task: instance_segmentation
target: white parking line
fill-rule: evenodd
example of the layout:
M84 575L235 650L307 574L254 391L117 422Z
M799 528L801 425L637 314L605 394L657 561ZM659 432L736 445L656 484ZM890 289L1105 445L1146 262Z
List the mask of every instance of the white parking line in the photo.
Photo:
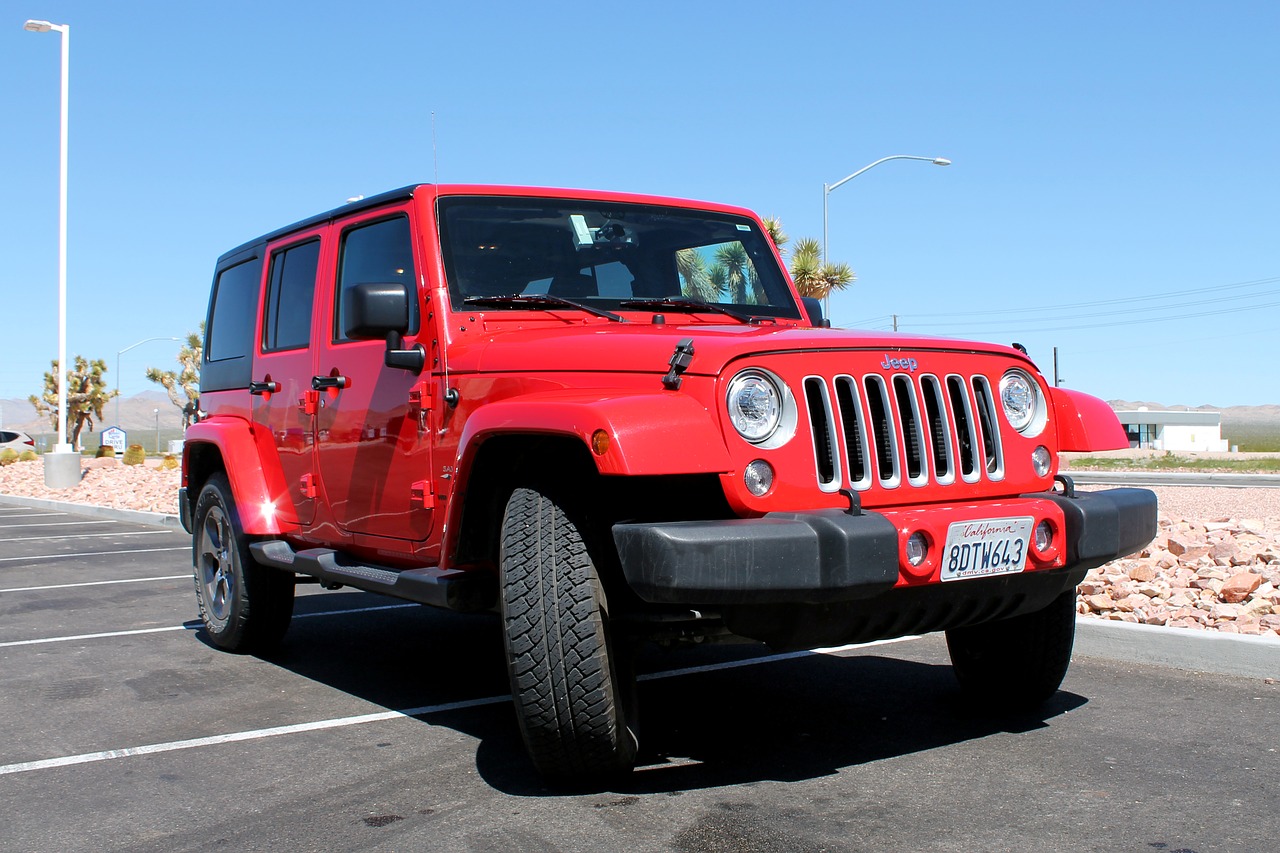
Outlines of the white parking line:
M47 644L94 639L100 639L187 630L194 630L195 626L180 625L155 628L129 630L33 639L17 641L0 642L0 648ZM295 614L295 619L371 612L424 606L416 603L399 604ZM190 577L189 574L176 577Z
M112 524L119 523L113 520L81 521L44 523L8 524L0 524L0 529L40 527L63 526L82 526Z
M69 514L56 512L42 513L12 514L0 510L0 519L21 518L59 517L65 517Z
M0 540L0 543L32 541L49 541L86 538L99 538L115 536L165 535L169 535L174 531L164 530L144 531L78 535L33 537L28 537Z
M0 562L7 562L64 559L70 559L82 557L102 556L122 554L131 554L154 553L178 551L190 551L190 546L148 549L117 550L101 552L86 552L65 554L38 555L19 557L0 558Z
M144 755L148 755L313 731L318 731L403 718L413 718L504 703L512 700L508 694L421 707L330 719L198 738L88 753L0 766L0 775L5 775ZM641 680L655 680L676 677L690 673L723 670L783 661L814 654L837 654L844 651L918 639L914 636L890 640L807 651L786 653L704 666L655 673L643 676Z
M127 584L180 579L188 579L193 576L188 573L180 575L86 582L15 588L0 589L0 594L7 593L41 591L82 587L121 584Z

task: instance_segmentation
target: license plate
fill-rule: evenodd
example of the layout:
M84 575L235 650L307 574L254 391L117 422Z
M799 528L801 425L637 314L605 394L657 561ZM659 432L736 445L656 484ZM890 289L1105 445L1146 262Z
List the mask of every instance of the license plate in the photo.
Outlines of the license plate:
M949 581L1023 572L1034 519L1030 517L1018 517L957 522L950 525L942 555L941 581Z

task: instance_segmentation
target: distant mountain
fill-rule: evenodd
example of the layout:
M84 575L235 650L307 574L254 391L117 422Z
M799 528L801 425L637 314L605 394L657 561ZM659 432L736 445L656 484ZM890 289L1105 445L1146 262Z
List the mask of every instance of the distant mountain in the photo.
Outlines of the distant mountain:
M148 390L131 396L123 396L108 403L103 412L103 422L94 424L95 431L109 426L118 425L131 432L154 432L158 413L160 430L164 433L182 430L182 413L172 404L165 392ZM0 402L0 414L4 428L20 430L34 435L40 433L52 433L53 427L48 416L38 415L28 400L4 399ZM92 447L98 445L96 438L85 442L82 437L82 443Z
M1168 405L1153 402L1109 400L1108 404L1116 411L1132 411L1144 408L1154 411L1188 411L1221 412L1223 425L1230 423L1254 423L1271 422L1280 423L1280 405L1244 406L1217 407L1209 404L1193 407L1178 404Z

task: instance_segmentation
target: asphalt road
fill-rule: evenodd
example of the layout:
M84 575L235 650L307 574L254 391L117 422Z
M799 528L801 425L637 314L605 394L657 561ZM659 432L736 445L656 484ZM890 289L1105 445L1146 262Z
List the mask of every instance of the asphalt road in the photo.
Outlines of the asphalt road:
M1079 657L1058 695L1036 716L983 716L961 706L941 639L934 636L839 652L775 656L756 646L713 647L645 657L641 693L645 746L643 768L612 790L569 794L543 789L523 754L506 694L501 641L493 618L457 616L357 592L300 587L296 619L283 649L269 660L225 654L210 647L195 626L187 536L164 529L0 505L0 851L154 850L799 851L1274 851L1280 834L1280 686L1247 679Z

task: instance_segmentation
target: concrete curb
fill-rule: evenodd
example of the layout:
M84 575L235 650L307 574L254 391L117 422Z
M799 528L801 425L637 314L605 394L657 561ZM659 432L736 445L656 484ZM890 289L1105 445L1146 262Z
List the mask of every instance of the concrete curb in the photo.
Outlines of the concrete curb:
M180 520L177 515L111 508L72 502L4 495L0 495L0 505L9 505L60 511L83 516L164 527L182 530Z
M1074 656L1098 658L1124 662L1164 666L1185 670L1254 678L1280 678L1280 639L1226 634L1218 632L1135 624L1078 616ZM61 511L84 516L117 520L181 530L180 519L175 515L109 508L61 501L0 495L0 505L12 505Z
M1136 624L1078 616L1073 656L1101 658L1116 661L1166 666L1183 670L1257 678L1280 678L1280 638L1227 634L1215 631Z

